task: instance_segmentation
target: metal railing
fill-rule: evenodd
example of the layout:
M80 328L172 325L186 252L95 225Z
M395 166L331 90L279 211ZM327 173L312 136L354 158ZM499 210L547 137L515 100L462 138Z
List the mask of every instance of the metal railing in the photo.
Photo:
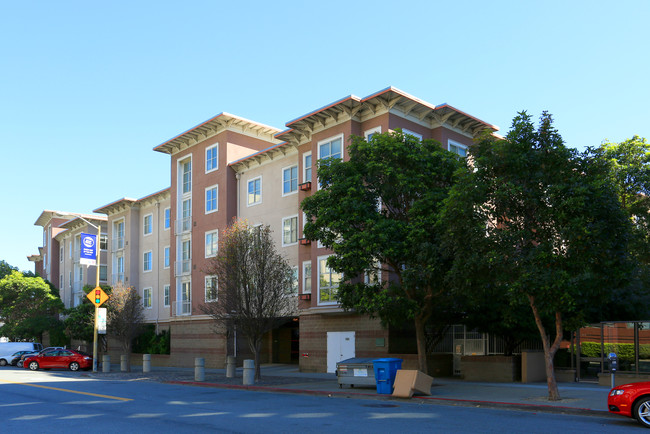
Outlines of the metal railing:
M187 300L180 301L176 301L172 303L172 316L180 316L191 315L191 301Z
M191 229L191 224L192 218L193 217L189 216L181 219L177 220L176 220L175 224L176 228L175 230L177 235L189 232Z
M124 237L119 237L117 238L113 238L111 241L112 251L114 251L123 250L125 245L124 241Z
M175 276L180 276L189 275L191 272L191 260L183 260L179 261L175 261Z

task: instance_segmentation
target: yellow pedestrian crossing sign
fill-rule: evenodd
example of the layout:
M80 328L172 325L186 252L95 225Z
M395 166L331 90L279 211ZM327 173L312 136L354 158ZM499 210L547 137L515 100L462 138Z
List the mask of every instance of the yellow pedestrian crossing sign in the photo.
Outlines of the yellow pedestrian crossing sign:
M98 286L95 288L87 294L87 298L97 307L101 306L104 302L108 300L109 296L102 290L100 286Z

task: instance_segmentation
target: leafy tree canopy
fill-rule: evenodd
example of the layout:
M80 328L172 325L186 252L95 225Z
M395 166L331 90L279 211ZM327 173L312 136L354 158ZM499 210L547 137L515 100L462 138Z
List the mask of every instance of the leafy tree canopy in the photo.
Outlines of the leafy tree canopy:
M440 143L430 140L421 141L413 136L399 131L373 135L369 142L359 137L353 137L348 149L349 161L322 159L318 164L318 178L322 188L303 201L301 206L308 217L304 232L307 238L319 241L335 253L326 262L335 272L344 273L335 296L344 308L378 317L386 324L402 325L405 320L414 321L418 351L419 369L426 373L426 350L425 327L433 323L445 327L453 322L457 309L444 279L451 260L440 244L442 230L439 220L442 204L454 182L455 172L465 164L458 156L443 149Z
M574 329L584 324L596 310L592 308L604 306L611 300L612 289L619 288L629 275L632 266L627 253L628 225L617 198L608 181L606 165L566 147L547 113L542 114L539 127L535 129L530 117L524 112L514 118L512 128L504 140L487 136L472 149L473 170L466 173L454 189L446 207L445 218L449 226L450 243L457 251L453 275L462 276L455 281L468 281L504 294L511 304L528 303L544 346L550 400L560 399L553 371L553 357L562 339L564 327Z
M53 294L48 284L41 277L26 277L18 271L13 271L0 280L0 321L5 323L0 329L0 334L14 339L36 339L41 340L43 332L49 329L58 321L56 314L63 309L63 304L59 298Z

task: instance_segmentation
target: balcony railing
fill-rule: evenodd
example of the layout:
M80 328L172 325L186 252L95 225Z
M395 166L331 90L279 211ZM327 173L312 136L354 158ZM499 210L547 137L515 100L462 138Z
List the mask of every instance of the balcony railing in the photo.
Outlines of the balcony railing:
M172 303L172 316L178 316L191 315L191 301L187 300L185 301L176 301Z
M189 275L191 272L191 260L184 260L180 261L176 261L175 264L175 276L180 276Z
M189 232L191 229L191 225L192 217L190 216L178 220L175 222L176 226L176 235L181 234Z
M123 250L125 245L124 241L124 237L119 237L117 238L113 238L112 241L112 251L114 251Z

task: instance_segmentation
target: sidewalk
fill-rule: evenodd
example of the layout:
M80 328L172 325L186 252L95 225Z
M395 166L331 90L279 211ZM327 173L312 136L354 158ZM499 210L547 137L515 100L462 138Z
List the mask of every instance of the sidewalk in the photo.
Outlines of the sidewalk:
M546 383L523 384L519 383L502 383L468 382L453 378L434 378L431 390L431 396L414 396L410 401L430 404L501 408L532 411L604 416L609 415L606 404L609 387L588 383L558 383L561 400L556 402L547 401L548 391ZM293 393L341 397L373 399L402 400L393 396L377 394L375 387L352 387L345 385L340 389L335 373L299 373L297 365L278 365L274 364L261 366L262 380L251 386L243 386L242 368L236 369L236 378L225 378L225 369L206 369L204 382L194 382L194 368L172 368L152 367L151 372L143 374L140 366L133 366L131 373L121 373L119 365L112 365L110 373L97 372L86 374L95 378L139 378L147 380L206 387L228 388L283 393Z

